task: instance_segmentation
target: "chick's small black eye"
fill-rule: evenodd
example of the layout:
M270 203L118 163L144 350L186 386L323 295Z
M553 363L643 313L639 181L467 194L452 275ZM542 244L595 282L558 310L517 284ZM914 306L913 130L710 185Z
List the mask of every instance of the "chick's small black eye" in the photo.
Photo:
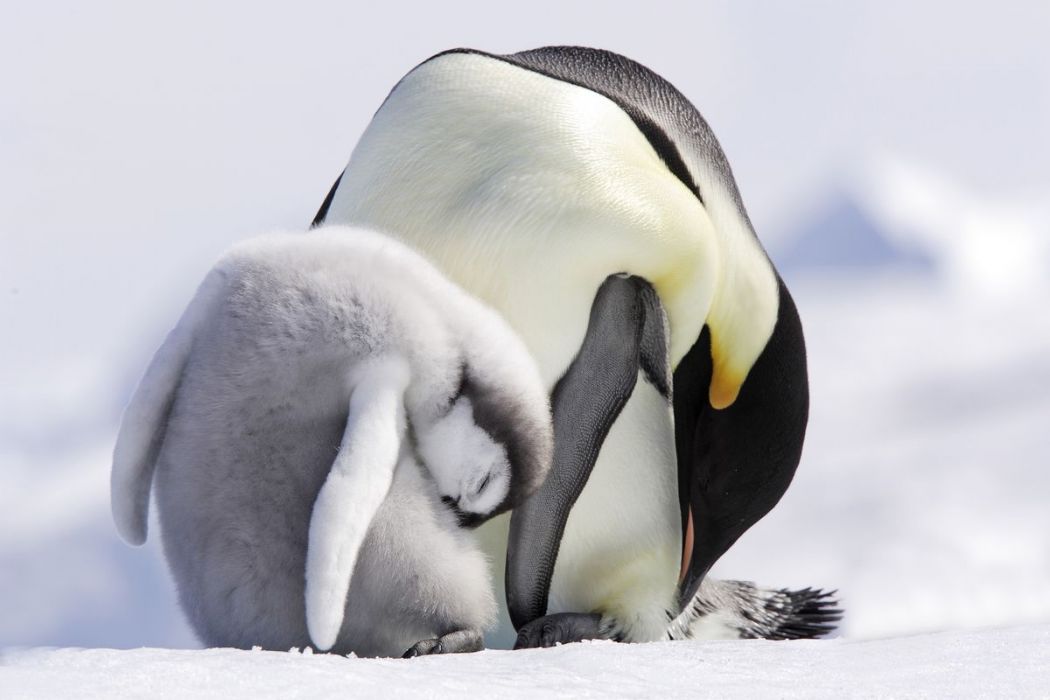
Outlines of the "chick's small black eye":
M491 478L491 473L488 473L479 483L475 491L476 494L481 493L488 484Z

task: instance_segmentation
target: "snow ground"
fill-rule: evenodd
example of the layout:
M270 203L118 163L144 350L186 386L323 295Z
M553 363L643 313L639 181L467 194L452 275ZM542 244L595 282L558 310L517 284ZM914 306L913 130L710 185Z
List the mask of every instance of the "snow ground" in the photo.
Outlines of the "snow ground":
M1045 697L1050 689L1050 624L1002 629L931 634L891 640L852 641L834 640L783 642L668 642L634 646L599 642L520 652L497 651L406 660L375 660L311 654L213 649L197 651L176 650L42 649L7 651L0 659L0 696L11 699L67 697L98 698L141 696L160 698L236 698L407 697L567 697L751 698L756 697Z

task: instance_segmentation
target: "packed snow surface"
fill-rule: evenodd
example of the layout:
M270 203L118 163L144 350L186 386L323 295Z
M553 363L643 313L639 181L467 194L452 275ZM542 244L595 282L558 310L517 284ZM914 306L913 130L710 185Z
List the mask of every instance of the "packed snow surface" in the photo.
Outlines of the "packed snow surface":
M320 654L231 650L227 649L181 650L38 649L7 652L0 662L0 697L9 698L215 697L231 700L264 696L285 698L358 697L718 697L967 697L1045 696L1050 690L1050 624L991 630L943 633L884 640L856 641L837 640L799 641L667 642L637 645L596 642L517 652L495 651L411 659L364 659Z

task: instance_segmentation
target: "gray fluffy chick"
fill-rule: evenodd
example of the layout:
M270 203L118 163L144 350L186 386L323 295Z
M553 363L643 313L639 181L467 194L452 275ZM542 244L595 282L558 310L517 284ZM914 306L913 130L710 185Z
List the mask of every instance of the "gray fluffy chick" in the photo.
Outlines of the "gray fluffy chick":
M210 271L178 324L155 355L125 413L115 449L111 486L113 517L122 536L132 545L145 542L150 488L154 480L165 553L177 584L181 606L206 645L286 650L298 646L369 656L409 655L476 650L497 615L488 566L468 528L520 503L540 485L550 465L553 441L547 392L526 347L498 315L451 283L419 255L385 236L358 229L327 227L307 233L277 234L237 245Z

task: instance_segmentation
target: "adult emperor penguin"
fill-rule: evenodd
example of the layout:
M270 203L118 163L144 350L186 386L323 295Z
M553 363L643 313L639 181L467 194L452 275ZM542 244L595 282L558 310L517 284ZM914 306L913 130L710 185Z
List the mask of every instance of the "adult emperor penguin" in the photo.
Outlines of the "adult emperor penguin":
M714 562L782 497L799 463L808 414L807 368L802 329L793 300L753 231L726 158L707 124L690 102L660 76L623 56L589 48L549 47L505 56L458 48L435 56L413 69L395 86L370 123L315 218L315 222L352 223L382 230L416 247L455 281L500 311L527 343L552 394L555 429L555 465L542 489L507 521L490 523L491 550L499 558L506 545L506 596L511 620L524 646L602 636L634 641L664 639L682 628L697 590Z

